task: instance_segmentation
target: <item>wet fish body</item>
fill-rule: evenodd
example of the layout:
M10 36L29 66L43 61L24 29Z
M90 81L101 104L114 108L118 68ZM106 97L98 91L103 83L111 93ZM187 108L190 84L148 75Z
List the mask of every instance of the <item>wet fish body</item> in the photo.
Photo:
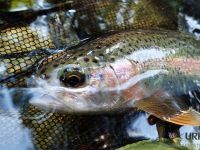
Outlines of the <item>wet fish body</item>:
M139 31L122 32L107 36L101 37L84 45L79 48L69 51L65 55L65 52L61 52L60 57L52 56L42 61L36 75L37 84L42 92L41 96L32 99L32 104L45 108L51 108L68 112L99 112L109 110L113 110L125 107L136 107L152 114L159 118L178 124L185 125L200 125L199 110L199 101L191 98L191 97L184 101L180 96L186 95L192 92L198 93L199 87L199 81L200 63L199 59L200 51L200 42L191 37L184 35L178 32L167 31L163 30L137 30ZM181 121L182 117L186 120Z

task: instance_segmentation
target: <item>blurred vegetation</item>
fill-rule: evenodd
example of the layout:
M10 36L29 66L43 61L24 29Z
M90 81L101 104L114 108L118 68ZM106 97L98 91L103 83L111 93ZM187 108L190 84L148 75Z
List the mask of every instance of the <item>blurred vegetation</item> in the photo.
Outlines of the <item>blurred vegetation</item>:
M174 9L177 11L179 11L179 9L183 7L183 0L161 0L167 3Z
M38 2L41 0L0 0L0 11L14 11L18 10L16 11L31 9L45 8L46 6L48 7L52 5L57 4L68 2L68 0L44 0L44 2L42 2L42 5L44 6L40 6L41 2Z
M182 146L173 144L170 142L153 141L152 141L141 141L139 142L127 145L116 150L194 150L193 148L189 147L189 148Z
M34 9L34 7L41 7L39 6L38 5L39 0L0 0L0 11L12 11L19 10ZM182 5L183 1L181 0L161 0L165 2L166 2L176 10L178 10ZM68 2L70 0L44 0L44 4L48 5L52 5L55 4Z
M34 3L34 0L0 0L0 10L3 11L18 10L22 10L30 8Z

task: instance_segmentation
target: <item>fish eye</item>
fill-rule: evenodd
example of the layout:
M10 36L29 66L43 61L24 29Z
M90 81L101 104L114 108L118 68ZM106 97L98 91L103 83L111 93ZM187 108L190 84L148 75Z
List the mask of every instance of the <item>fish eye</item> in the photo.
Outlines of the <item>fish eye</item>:
M60 81L67 87L77 87L83 85L85 81L85 75L82 73L77 71L74 71L70 72L63 72L63 73L60 77Z

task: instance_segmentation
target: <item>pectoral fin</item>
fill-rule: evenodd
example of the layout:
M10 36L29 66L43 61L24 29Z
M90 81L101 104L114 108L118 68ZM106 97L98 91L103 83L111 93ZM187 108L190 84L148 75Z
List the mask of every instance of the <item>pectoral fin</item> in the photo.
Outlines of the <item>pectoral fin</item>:
M188 105L185 101L179 98L171 96L171 95L165 92L161 91L158 92L152 96L142 100L136 101L136 103L135 104L137 108L149 113L152 115L156 116L156 117L169 122L180 125L187 125L196 126L200 126L200 113L195 110Z
M200 113L191 108L190 108L186 111L184 111L179 114L165 120L176 124L183 125L189 125L196 126L200 126Z

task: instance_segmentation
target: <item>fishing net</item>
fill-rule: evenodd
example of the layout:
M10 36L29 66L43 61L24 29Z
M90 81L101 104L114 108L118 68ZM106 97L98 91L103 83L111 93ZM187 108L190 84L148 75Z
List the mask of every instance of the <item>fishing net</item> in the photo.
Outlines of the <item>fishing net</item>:
M35 72L41 60L50 56L54 55L53 59L59 56L60 51L67 53L67 49L77 45L84 39L93 37L110 32L134 29L161 28L176 29L177 25L175 11L167 4L159 0L146 0L124 1L100 0L102 1L90 0L74 0L58 5L56 4L49 8L35 10L31 9L14 12L4 11L0 12L0 85L11 87L25 87L27 84L27 78ZM80 149L85 150L97 148L102 149L112 149L131 142L138 139L131 140L126 131L127 124L130 124L135 117L136 113L127 113L119 115L102 115L92 116L68 115L60 113L55 113L43 111L31 106L24 106L19 110L20 114L19 118L23 121L23 126L27 127L30 132L35 149Z
M1 62L0 67L4 70L0 72L0 82L6 82L10 86L23 85L16 76L19 74L27 75L27 72L32 72L42 58L46 57L59 50L67 49L68 47L76 45L83 39L113 31L119 31L131 29L159 28L176 29L177 24L175 13L170 6L160 1L156 0L126 1L115 1L117 2L103 0L98 2L94 0L84 0L82 1L74 1L64 5L60 5L53 9L41 10L35 11L27 10L15 12L1 12L0 17L1 22L3 22L0 27L1 31L0 37L0 56ZM22 82L22 80L22 75L19 77Z

